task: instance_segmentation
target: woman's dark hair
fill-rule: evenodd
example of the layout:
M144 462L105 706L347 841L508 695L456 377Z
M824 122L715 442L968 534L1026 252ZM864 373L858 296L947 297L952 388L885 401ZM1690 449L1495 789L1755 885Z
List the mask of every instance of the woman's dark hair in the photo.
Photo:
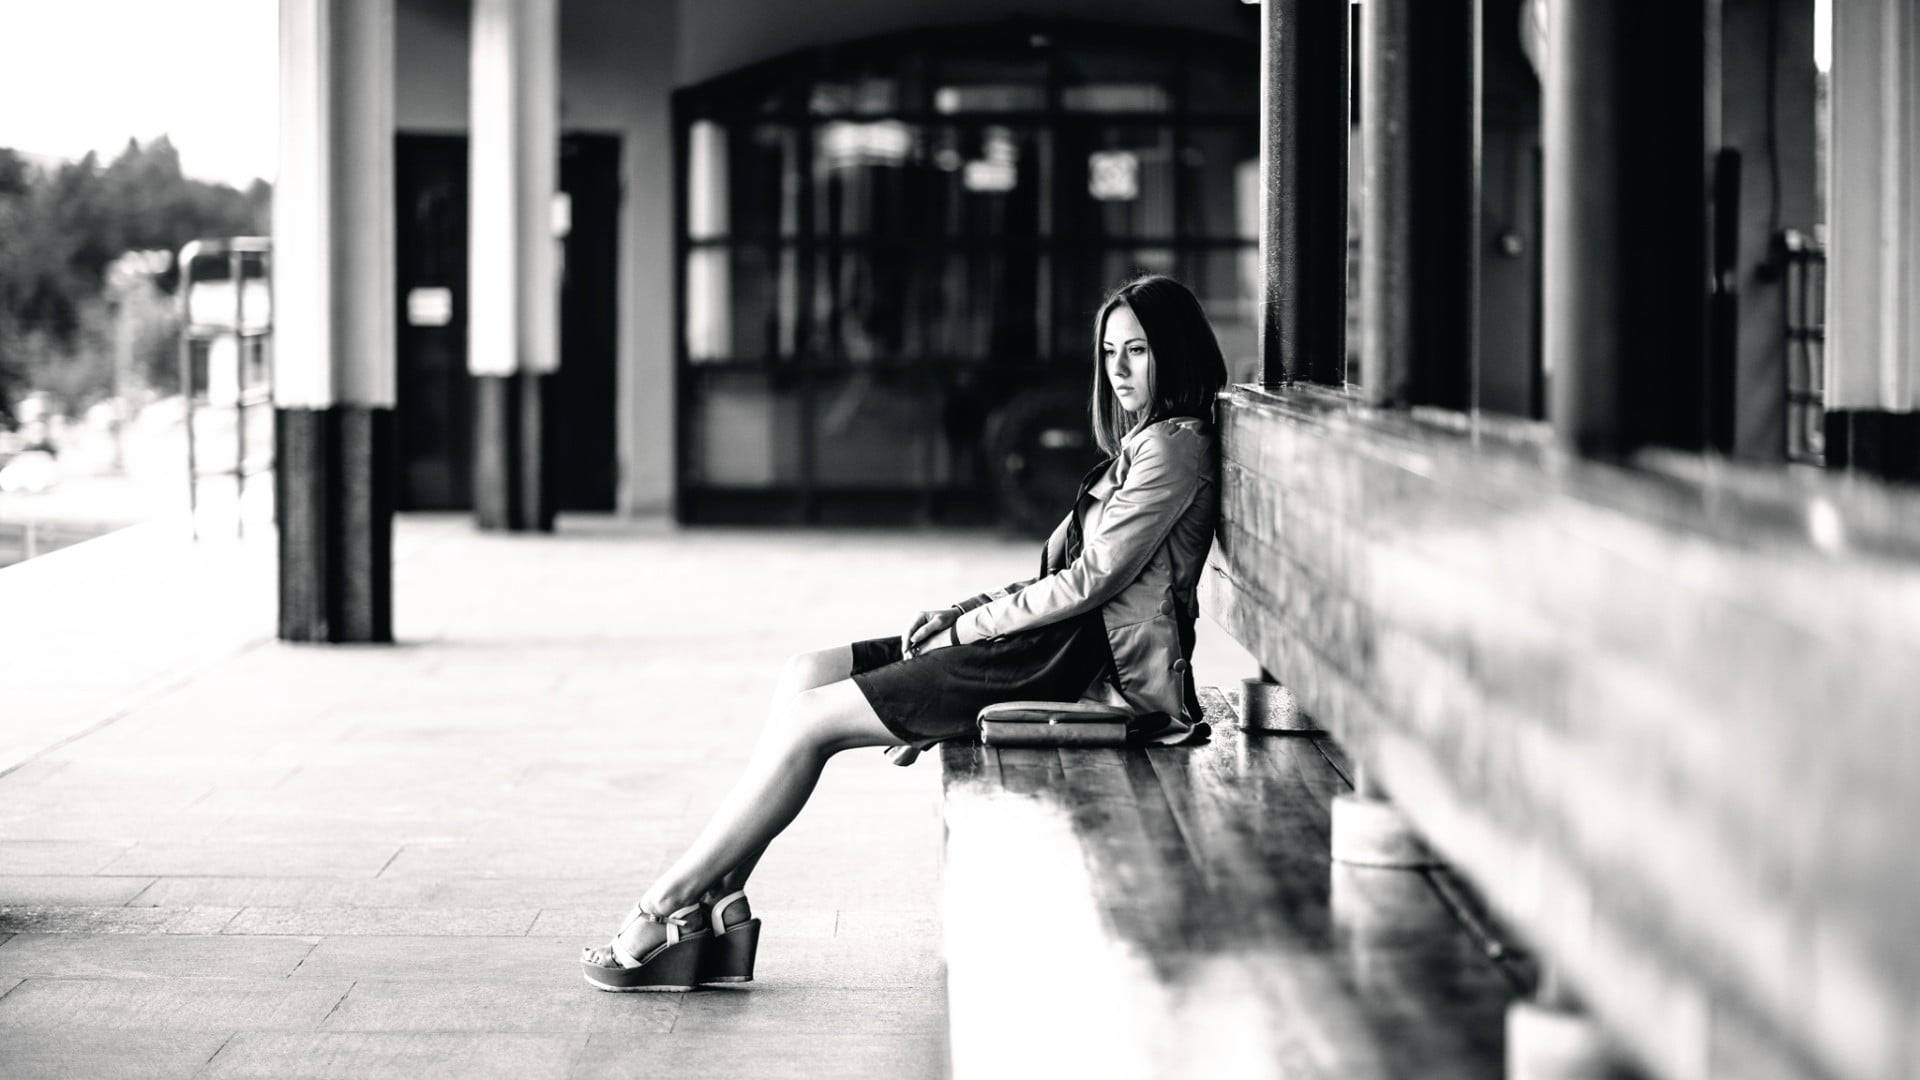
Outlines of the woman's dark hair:
M1184 285L1164 275L1145 275L1121 285L1102 302L1094 322L1092 409L1093 436L1102 452L1110 456L1117 454L1123 437L1135 422L1150 423L1173 416L1191 416L1212 422L1214 398L1227 379L1222 351L1198 301ZM1107 319L1113 310L1123 305L1130 309L1144 330L1153 359L1152 399L1144 421L1120 408L1105 373L1101 352Z

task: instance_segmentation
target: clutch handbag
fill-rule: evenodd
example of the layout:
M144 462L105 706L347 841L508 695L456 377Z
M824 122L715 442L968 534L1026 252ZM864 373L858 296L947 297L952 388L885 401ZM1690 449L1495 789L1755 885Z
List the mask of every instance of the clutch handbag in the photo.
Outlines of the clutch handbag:
M991 746L1107 746L1118 747L1127 745L1129 711L1117 707L1094 703L1047 701L1014 701L992 704L981 709L977 718L982 743Z

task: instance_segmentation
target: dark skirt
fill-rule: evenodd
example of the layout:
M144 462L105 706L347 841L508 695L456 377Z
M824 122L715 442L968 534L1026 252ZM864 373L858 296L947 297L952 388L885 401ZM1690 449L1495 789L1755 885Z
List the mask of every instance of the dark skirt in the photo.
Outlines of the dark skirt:
M1098 674L1110 671L1113 663L1102 619L1097 609L1076 617L991 640L936 649L904 659L899 636L869 639L852 643L852 678L885 726L902 740L923 749L945 739L975 737L977 712L986 705L1013 700L1077 701Z

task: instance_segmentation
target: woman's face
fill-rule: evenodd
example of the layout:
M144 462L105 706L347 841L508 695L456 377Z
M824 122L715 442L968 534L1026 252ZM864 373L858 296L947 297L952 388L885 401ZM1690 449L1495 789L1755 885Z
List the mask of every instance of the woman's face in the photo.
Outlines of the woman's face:
M1131 308L1123 303L1115 306L1106 318L1100 350L1105 372L1118 403L1130 414L1146 409L1152 399L1154 370L1152 352L1145 333Z

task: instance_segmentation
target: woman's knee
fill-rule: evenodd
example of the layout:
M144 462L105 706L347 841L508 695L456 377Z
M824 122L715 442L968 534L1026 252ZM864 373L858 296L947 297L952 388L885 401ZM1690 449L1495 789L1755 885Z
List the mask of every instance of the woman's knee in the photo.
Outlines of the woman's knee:
M783 666L779 684L780 692L787 696L847 678L851 670L851 648L843 645L825 649L807 651L790 655Z
M853 721L847 714L847 695L842 686L828 684L782 695L771 710L765 737L789 749L829 756L846 744Z

